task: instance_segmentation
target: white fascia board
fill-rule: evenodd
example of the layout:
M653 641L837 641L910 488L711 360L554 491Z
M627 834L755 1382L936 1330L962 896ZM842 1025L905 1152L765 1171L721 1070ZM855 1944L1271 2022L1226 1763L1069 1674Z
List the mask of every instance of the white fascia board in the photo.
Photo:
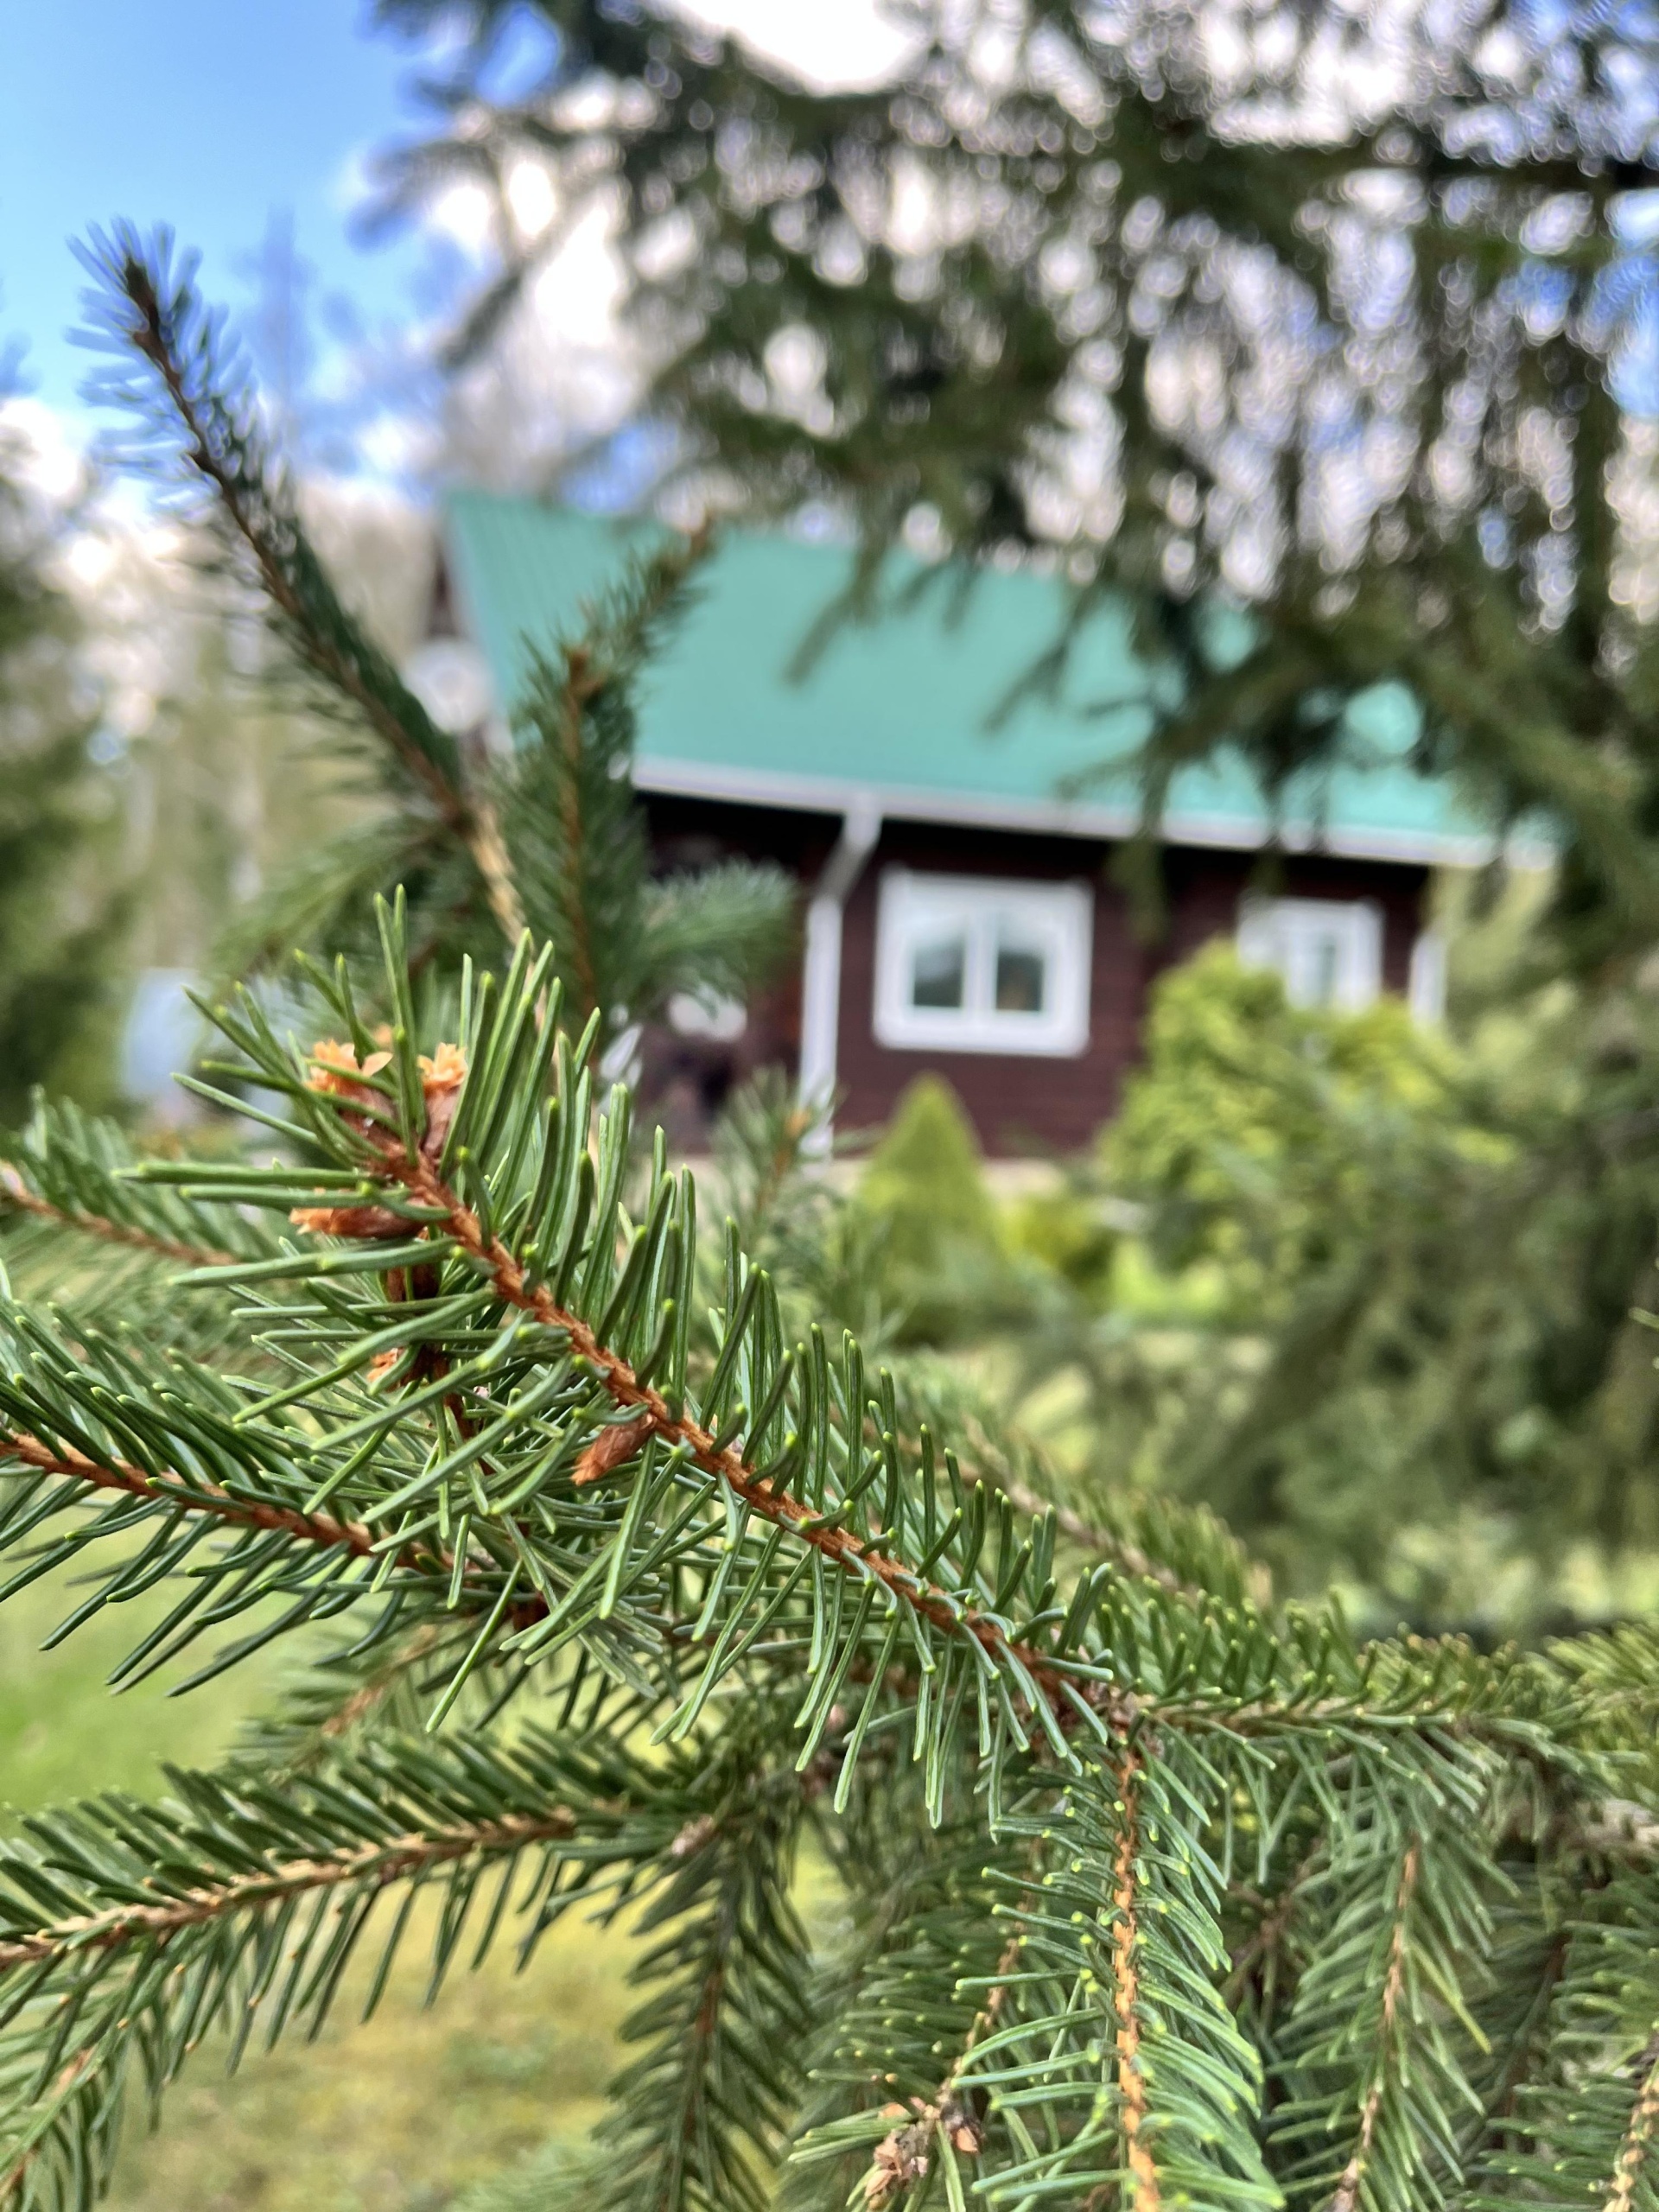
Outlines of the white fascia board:
M1141 827L1141 811L1135 806L1032 799L866 783L772 770L738 768L642 754L633 764L632 782L641 791L834 815L874 803L887 818L1044 833L1112 841L1132 836ZM1281 823L1275 841L1265 827L1225 816L1172 810L1164 816L1160 836L1167 844L1242 851L1260 850L1272 842L1287 851L1407 864L1468 867L1486 865L1496 856L1499 841L1490 836L1408 830L1325 829L1315 823ZM1548 868L1555 855L1541 840L1510 838L1503 849L1510 865L1525 870Z
M1135 805L1030 799L863 782L756 768L739 768L641 754L633 762L632 781L639 790L846 817L873 808L887 818L1037 832L1115 842L1134 835L1141 825L1141 810ZM1557 854L1545 840L1516 834L1501 842L1492 835L1349 829L1333 831L1312 823L1281 823L1275 840L1265 828L1232 817L1169 811L1160 833L1166 844L1252 852L1274 842L1288 852L1436 867L1485 867L1499 855L1518 871L1543 871L1554 866ZM480 634L448 533L443 539L449 588L461 634L477 643ZM499 712L493 728L506 728Z

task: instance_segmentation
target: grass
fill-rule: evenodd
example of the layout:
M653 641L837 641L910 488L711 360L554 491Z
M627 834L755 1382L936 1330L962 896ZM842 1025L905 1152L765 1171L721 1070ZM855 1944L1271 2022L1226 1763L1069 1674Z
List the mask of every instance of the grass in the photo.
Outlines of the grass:
M156 2134L130 2132L109 2203L124 2212L435 2212L464 2188L537 2151L549 2138L578 2139L596 2120L616 2059L614 2030L626 2001L614 1944L575 1920L553 1930L524 1975L514 1976L506 1948L474 1975L458 1972L431 2010L423 2006L421 1943L413 1935L389 1993L372 2022L359 2027L349 1989L317 2043L288 2042L251 2056L227 2080L209 2052L168 2097Z
M270 1689L273 1669L257 1661L184 1697L168 1697L163 1684L151 1682L118 1697L106 1688L106 1676L161 1609L108 1609L52 1652L40 1649L45 1638L73 1607L79 1593L69 1580L54 1576L0 1606L0 1823L13 1827L17 1812L111 1787L151 1793L162 1786L162 1763L202 1764L216 1760L227 1746L242 1719Z
M607 1936L575 1918L553 1931L524 1975L514 1975L509 1942L475 1975L457 1970L431 2010L423 2005L425 1955L417 1922L375 2019L358 2026L365 1963L316 2043L289 2040L269 2054L257 2049L232 2078L210 2044L167 2097L153 2134L135 2108L109 2203L119 2212L437 2212L472 2183L552 2140L579 2139L600 2115L603 2088L619 2062L616 2027L627 2005L626 1936ZM100 1615L54 1653L38 1646L76 1600L71 1586L48 1581L0 1607L0 1822L10 1827L30 1808L115 1786L153 1795L165 1788L162 1763L208 1764L224 1752L244 1718L270 1697L281 1662L262 1657L183 1697L169 1698L153 1682L118 1698L105 1688L108 1670L143 1631L137 1608Z

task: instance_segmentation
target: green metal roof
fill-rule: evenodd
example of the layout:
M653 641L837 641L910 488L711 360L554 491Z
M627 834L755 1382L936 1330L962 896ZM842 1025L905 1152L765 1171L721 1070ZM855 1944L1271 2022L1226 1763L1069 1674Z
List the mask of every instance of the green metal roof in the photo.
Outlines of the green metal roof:
M1140 816L1133 776L1123 770L1067 798L1069 779L1130 755L1148 730L1147 672L1133 655L1125 620L1104 613L1081 634L1057 698L1029 687L995 729L986 727L995 709L1056 634L1061 587L1032 572L988 572L954 614L948 591L926 592L912 612L870 625L842 625L804 680L791 681L788 668L815 620L845 583L846 550L781 536L731 532L708 564L696 604L649 677L643 700L636 781L641 788L838 812L872 805L885 815L1111 837L1128 833ZM451 497L446 515L450 572L463 624L484 653L500 707L511 709L532 647L575 628L579 602L613 576L632 532L616 522L505 496L468 491ZM1416 709L1402 686L1382 686L1354 703L1345 762L1290 793L1280 812L1281 839L1357 857L1450 862L1485 857L1492 836L1442 781L1423 779L1407 765ZM1270 836L1270 811L1246 762L1227 753L1175 779L1164 830L1172 842L1250 849Z

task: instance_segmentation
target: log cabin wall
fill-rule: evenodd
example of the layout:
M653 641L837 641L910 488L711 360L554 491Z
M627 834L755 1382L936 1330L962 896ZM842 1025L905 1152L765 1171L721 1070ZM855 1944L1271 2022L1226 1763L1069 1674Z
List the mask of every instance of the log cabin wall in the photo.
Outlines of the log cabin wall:
M843 1129L883 1123L908 1084L924 1071L941 1074L959 1094L988 1155L1058 1154L1083 1147L1116 1109L1124 1075L1137 1058L1148 988L1158 975L1214 937L1234 935L1241 899L1251 887L1274 896L1374 900L1382 912L1384 986L1404 992L1429 871L1402 863L1177 848L1162 856L1167 925L1151 943L1138 936L1127 898L1109 878L1112 847L1100 841L889 820L847 905L843 923L838 1059ZM890 868L1045 882L1087 881L1094 895L1088 1045L1081 1055L1065 1058L891 1048L878 1042L874 1031L877 910L881 872ZM779 982L753 1005L743 1035L724 1045L656 1030L645 1041L645 1103L683 1149L702 1149L709 1123L732 1085L765 1065L796 1071L800 1025L800 946L791 946ZM835 844L841 823L831 816L651 794L646 804L658 870L665 874L735 855L773 859L801 879L804 898Z
M1164 854L1166 928L1150 943L1141 939L1126 896L1109 879L1110 845L1073 838L1034 836L938 825L890 823L848 904L843 931L838 1073L846 1096L840 1122L849 1129L884 1122L908 1084L925 1070L941 1074L959 1094L988 1154L994 1157L1071 1152L1083 1147L1116 1111L1124 1076L1137 1058L1148 989L1159 974L1215 937L1233 937L1242 897L1251 887L1274 896L1374 901L1382 910L1384 987L1404 993L1428 874L1426 868L1312 855L1275 856L1187 848ZM1089 1043L1078 1057L1053 1058L890 1048L874 1034L877 913L881 870L894 864L912 869L1048 881L1087 880L1094 893Z
M751 1003L742 1035L728 1041L678 1035L666 1024L652 1026L643 1039L639 1103L645 1117L661 1122L671 1147L682 1154L706 1152L712 1124L732 1090L764 1067L780 1067L792 1083L798 1070L801 1013L802 949L798 924L792 940L780 947L780 963L776 980ZM647 792L643 795L657 875L696 870L732 858L774 861L801 881L804 900L836 843L842 825L838 817Z
M1242 898L1250 889L1268 896L1374 902L1382 917L1382 979L1385 990L1404 995L1408 988L1413 945L1423 925L1425 898L1431 871L1424 865L1352 860L1317 854L1274 855L1183 847L1166 851L1161 863L1168 914L1168 931L1158 950L1153 972L1186 957L1211 938L1233 934Z
M1114 1109L1122 1071L1134 1056L1148 959L1135 934L1125 896L1103 878L1109 848L1092 842L919 823L889 823L845 909L843 929L838 1067L845 1097L839 1124L853 1129L885 1122L907 1084L925 1070L941 1075L958 1093L988 1154L1014 1154L1073 1150L1083 1145ZM878 1043L873 1031L879 888L882 870L896 865L915 870L1051 882L1085 881L1093 892L1089 1044L1081 1056L1065 1058L890 1048Z

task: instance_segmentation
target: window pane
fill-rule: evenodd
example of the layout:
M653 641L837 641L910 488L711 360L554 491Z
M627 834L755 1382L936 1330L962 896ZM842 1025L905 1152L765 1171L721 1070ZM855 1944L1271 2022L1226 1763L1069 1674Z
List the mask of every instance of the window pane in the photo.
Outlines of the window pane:
M918 1008L960 1009L963 1006L966 963L966 937L959 933L924 942L916 946L912 957L911 1004Z
M1373 1002L1381 987L1381 927L1376 908L1365 902L1290 899L1281 901L1248 899L1240 912L1237 947L1245 965L1276 970L1282 977L1290 1003L1299 1007L1357 1010Z
M1001 938L997 947L995 986L995 1005L998 1012L1036 1014L1045 1010L1046 962L1042 950Z

